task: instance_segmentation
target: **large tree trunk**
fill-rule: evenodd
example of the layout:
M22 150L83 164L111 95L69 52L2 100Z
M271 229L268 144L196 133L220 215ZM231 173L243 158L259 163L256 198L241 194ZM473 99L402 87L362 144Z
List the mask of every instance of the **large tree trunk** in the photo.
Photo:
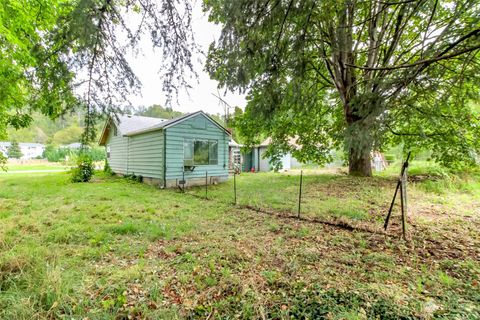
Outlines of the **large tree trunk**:
M350 175L367 177L372 176L372 172L370 154L371 154L373 142L371 128L365 121L358 113L358 109L353 108L350 104L345 104L345 113L347 125L346 136L346 143L349 153L348 157L349 163L349 173Z
M370 154L370 150L366 150L356 151L350 148L349 153L349 174L356 176L366 176L364 177L372 176L372 172Z

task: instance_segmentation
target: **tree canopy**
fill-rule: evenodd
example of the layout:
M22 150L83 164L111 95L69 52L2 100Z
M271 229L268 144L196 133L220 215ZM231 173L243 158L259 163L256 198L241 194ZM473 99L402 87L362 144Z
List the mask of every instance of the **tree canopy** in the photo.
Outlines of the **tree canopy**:
M169 119L177 117L183 115L183 113L182 112L173 110L173 108L169 107L162 107L161 105L155 104L154 105L147 107L139 107L135 113L137 115L143 116L160 118L165 119Z
M219 41L211 44L206 69L223 87L248 93L248 104L244 114L238 121L240 129L250 143L258 142L260 135L272 136L274 142L269 149L270 154L292 151L297 158L321 163L329 160L329 151L335 147L343 147L348 154L350 174L371 175L370 154L373 149L380 150L392 143L403 142L409 148L431 148L436 159L448 164L462 161L471 164L480 147L480 114L474 103L479 97L480 2L473 0L448 1L428 0L388 1L279 0L248 1L205 0L204 7L212 21L222 25L222 34ZM292 150L288 142L291 137L296 137L301 148Z
M111 115L121 112L129 94L137 92L141 83L130 67L126 57L128 53L138 51L138 44L143 35L149 37L153 47L160 47L162 66L160 71L163 78L163 89L169 98L183 86L187 86L186 75L194 72L191 61L192 52L196 50L191 29L191 3L172 0L131 0L123 1L101 0L41 0L35 1L5 0L0 3L0 97L0 139L5 139L7 127L20 128L28 126L32 121L32 115L35 110L53 119L75 108L86 108L84 141L92 141L95 136L95 120L98 115Z

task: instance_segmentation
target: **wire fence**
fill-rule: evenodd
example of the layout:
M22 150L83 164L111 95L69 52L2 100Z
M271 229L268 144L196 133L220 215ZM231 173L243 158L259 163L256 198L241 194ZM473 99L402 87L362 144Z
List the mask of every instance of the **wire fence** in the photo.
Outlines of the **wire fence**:
M187 194L210 201L214 201L255 211L287 217L338 225L349 228L354 225L357 230L360 224L365 229L378 231L382 228L387 210L391 201L392 186L391 181L384 179L354 179L336 174L320 174L314 171L293 170L287 173L243 173L230 176L227 182L215 183L206 171L203 186L187 187L182 191ZM394 223L399 225L401 221L397 219Z

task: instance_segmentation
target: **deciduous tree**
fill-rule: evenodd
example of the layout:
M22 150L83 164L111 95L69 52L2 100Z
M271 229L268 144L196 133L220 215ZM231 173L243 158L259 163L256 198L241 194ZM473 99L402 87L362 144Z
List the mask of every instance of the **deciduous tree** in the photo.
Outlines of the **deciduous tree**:
M367 1L345 0L272 0L250 1L205 0L204 7L211 20L222 25L222 34L218 42L211 43L206 70L226 88L248 92L248 104L240 126L251 143L258 142L259 133L272 136L274 143L268 151L272 154L289 150L299 159L325 162L329 160L329 150L342 145L348 154L350 174L371 175L370 154L373 149L380 149L392 142L403 141L406 145L432 149L436 158L447 163L458 161L471 162L480 145L479 113L472 108L472 102L479 98L480 3L475 0L443 1L433 0L371 0ZM297 143L303 148L291 150L288 139L294 136L298 137Z

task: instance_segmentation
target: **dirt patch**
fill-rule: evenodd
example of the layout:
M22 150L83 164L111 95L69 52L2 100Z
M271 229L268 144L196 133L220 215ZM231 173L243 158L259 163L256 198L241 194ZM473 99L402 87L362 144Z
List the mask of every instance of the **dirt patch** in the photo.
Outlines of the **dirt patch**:
M178 247L173 250L166 250L166 246L167 246L169 242L165 240L161 239L150 245L146 253L145 252L145 257L148 259L156 259L158 258L163 260L167 260L175 258L177 255L181 253L180 249Z

